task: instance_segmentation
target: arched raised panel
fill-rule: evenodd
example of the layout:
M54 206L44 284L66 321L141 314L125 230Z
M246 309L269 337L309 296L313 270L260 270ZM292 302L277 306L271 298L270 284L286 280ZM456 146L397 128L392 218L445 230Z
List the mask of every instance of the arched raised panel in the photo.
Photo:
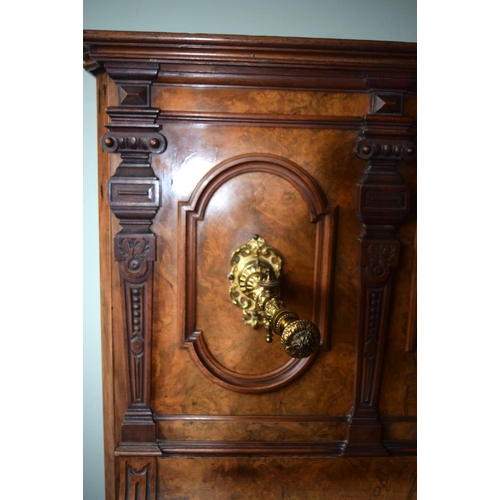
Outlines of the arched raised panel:
M227 274L230 270L229 261L232 251L255 234L261 235L269 245L279 249L283 257L282 282L282 297L287 306L297 311L302 317L309 318L319 327L321 334L321 349L327 349L329 345L332 304L332 278L335 248L335 207L328 206L324 196L314 179L299 166L283 158L269 155L246 155L230 159L213 168L197 185L189 201L179 203L179 276L180 346L188 348L197 367L214 382L231 390L250 393L270 391L290 383L299 376L313 363L317 356L301 359L291 359L284 352L278 342L266 344L264 328L254 330L243 323L241 310L235 307L229 299Z

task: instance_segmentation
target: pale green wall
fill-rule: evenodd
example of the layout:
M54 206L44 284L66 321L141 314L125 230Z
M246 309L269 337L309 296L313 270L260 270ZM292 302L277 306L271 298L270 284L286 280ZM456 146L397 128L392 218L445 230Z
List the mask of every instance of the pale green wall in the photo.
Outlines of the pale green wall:
M257 35L363 39L416 42L417 30L416 22L417 0L233 0L84 0L83 27L87 29ZM97 198L96 153L97 149L95 99L95 79L85 72L84 80L84 319L84 500L104 500L101 367L99 309Z

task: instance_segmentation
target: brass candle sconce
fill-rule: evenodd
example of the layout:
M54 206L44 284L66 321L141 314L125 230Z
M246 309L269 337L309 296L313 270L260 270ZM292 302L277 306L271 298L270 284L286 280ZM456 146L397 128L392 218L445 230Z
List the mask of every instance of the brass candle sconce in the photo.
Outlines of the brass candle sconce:
M267 329L266 342L272 342L275 334L281 338L281 345L289 356L296 358L304 358L309 356L317 350L320 344L320 333L318 329L312 322L299 318L297 313L287 308L280 298L280 284L279 280L282 262L281 254L274 248L266 244L265 240L258 235L254 235L248 242L233 251L230 261L232 268L228 277L231 282L229 293L232 303L243 310L243 322L256 330L260 325Z

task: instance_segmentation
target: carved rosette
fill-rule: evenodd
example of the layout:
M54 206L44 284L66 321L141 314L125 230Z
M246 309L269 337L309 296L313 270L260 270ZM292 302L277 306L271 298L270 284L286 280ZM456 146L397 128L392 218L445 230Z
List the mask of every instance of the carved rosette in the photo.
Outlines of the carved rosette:
M364 240L361 244L361 254L360 263L366 270L368 281L375 283L383 283L388 279L391 268L397 267L399 260L399 250L400 246L398 241L391 242L383 241L384 242Z
M345 454L386 454L381 439L381 429L377 408L383 352L389 315L394 272L399 263L400 243L396 236L396 229L409 211L410 190L401 177L397 169L401 161L408 161L416 159L416 145L412 140L413 121L400 116L382 116L368 115L365 120L365 126L355 150L360 158L370 162L356 191L356 214L363 225L364 232L359 239L358 254L359 276L359 293L357 323L357 356L355 382L355 402L351 411L346 449Z
M145 276L148 269L148 262L155 262L155 238L154 234L142 234L144 235L122 236L117 236L115 240L115 260L122 262L121 270L124 275L132 279L137 279Z

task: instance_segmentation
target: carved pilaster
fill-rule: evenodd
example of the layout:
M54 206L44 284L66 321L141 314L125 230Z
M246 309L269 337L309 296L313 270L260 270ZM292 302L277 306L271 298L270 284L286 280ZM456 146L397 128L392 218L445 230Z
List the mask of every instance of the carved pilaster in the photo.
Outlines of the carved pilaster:
M157 65L133 63L127 67L109 63L105 67L118 86L119 106L107 108L107 112L112 121L106 125L109 131L100 138L103 150L111 154L117 153L121 155L121 162L115 173L108 181L108 203L115 216L119 219L122 229L114 238L114 256L119 265L121 284L124 337L127 349L128 385L128 406L122 424L122 439L116 453L120 455L160 455L156 441L156 430L150 403L151 341L153 288L153 268L156 257L156 238L150 227L160 205L161 196L160 183L151 166L151 154L163 153L167 146L166 138L160 134L161 125L155 124L160 110L150 107L150 88L158 70Z
M355 403L351 410L345 455L378 455L386 453L382 443L381 434L382 429L378 417L377 406L384 347L388 321L394 273L399 263L400 243L396 236L396 228L408 213L410 191L397 170L400 161L411 160L416 157L416 146L412 139L412 121L402 117L383 117L368 115L365 121L365 127L355 151L360 158L369 160L369 165L361 181L357 186L355 211L365 230L359 239L358 250L359 284L357 324L357 350L355 384Z

